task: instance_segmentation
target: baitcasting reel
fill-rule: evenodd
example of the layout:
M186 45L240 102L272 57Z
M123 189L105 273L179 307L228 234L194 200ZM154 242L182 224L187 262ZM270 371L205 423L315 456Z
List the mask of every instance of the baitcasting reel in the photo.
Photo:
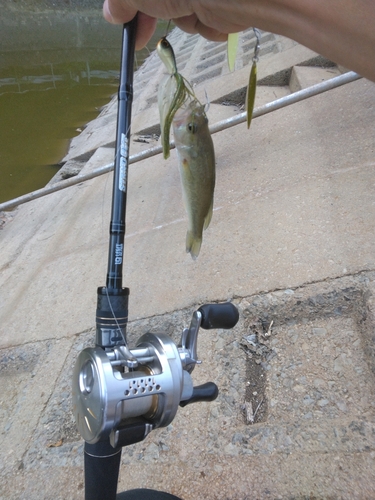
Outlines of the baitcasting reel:
M196 364L199 364L197 353L197 337L200 326L205 329L220 328L228 329L235 326L239 317L238 309L230 303L204 305L194 312L190 327L183 330L180 344L177 346L168 335L148 333L142 336L134 349L129 349L123 341L121 345L104 348L100 346L84 349L79 356L73 373L73 410L79 432L86 442L92 444L109 439L111 445L115 448L129 445L143 440L152 429L169 425L176 415L178 407L200 401L213 401L218 396L218 388L212 381L194 388L191 374Z

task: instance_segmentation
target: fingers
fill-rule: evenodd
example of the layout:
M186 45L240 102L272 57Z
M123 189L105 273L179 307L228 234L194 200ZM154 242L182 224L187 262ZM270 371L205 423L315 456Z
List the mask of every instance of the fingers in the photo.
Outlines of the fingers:
M190 6L186 3L176 2L175 4L171 4L166 11L162 9L161 13L166 14L165 18L170 18L169 15L172 15L174 23L185 32L192 34L198 33L207 39L214 41L227 41L227 34L208 26L199 20L197 14L191 12ZM103 7L103 15L106 20L114 24L120 24L128 22L136 15L137 10L129 6L130 2L121 2L117 0L105 0ZM138 16L137 31L136 50L143 48L148 42L154 33L156 25L156 15L160 16L159 12L156 12L158 8L156 4L149 6L149 15L139 12ZM164 8L168 5L167 1ZM155 18L153 16L155 10Z
M103 15L105 19L109 22L113 24L119 24L126 23L133 19L138 10L129 8L129 7L125 8L123 2L114 2L110 0L105 0L103 6Z
M198 33L205 38L212 41L226 41L228 36L226 33L223 33L213 28L207 26L200 21L195 14L191 14L193 15L181 17L173 20L176 26L177 26L184 31L190 34L194 34Z
M160 0L156 1L150 0L105 0L103 7L103 15L107 21L117 24L130 21L134 17L136 12L140 11L152 17L163 19L170 19L190 15L193 11L190 0Z
M149 16L138 11L137 33L136 38L136 50L139 50L146 46L153 34L155 30L157 22L157 19Z
M137 13L138 11L127 8L128 9L123 8L123 4L118 2L111 2L111 0L105 0L103 7L103 17L109 22L113 24L122 24L131 21ZM138 12L138 16L136 40L136 50L142 49L148 42L154 33L157 21L156 19L140 12Z

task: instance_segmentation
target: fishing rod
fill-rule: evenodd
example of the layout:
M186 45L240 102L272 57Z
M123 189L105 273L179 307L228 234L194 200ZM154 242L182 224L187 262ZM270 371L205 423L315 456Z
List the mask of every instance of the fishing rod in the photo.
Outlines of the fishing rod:
M126 345L126 330L128 314L128 303L129 289L122 286L123 264L128 173L129 148L133 87L134 56L137 20L135 19L123 27L120 78L118 93L118 105L112 200L112 204L106 286L97 288L96 331L96 344L99 348L104 349L120 345ZM84 454L85 480L85 499L90 500L116 497L117 485L121 454L121 447L112 447L107 438L93 443L86 439ZM79 376L83 391L89 394L94 375L90 363L86 363ZM95 413L91 407L91 412L96 415L99 409L94 405Z
M168 426L176 415L178 408L201 401L214 401L218 395L218 388L214 382L208 382L200 386L194 386L191 374L198 362L197 341L199 329L233 328L240 317L237 309L232 303L206 304L194 312L189 328L184 328L178 345L165 333L147 333L140 338L133 349L129 348L126 335L128 312L129 289L122 285L128 179L129 146L133 92L133 77L136 19L123 26L122 48L118 106L108 261L106 286L97 288L96 331L95 346L84 349L79 355L74 368L72 392L73 412L79 432L85 441L84 454L85 500L175 500L180 500L175 495L148 489L129 490L116 497L122 447L131 445L141 441L154 429Z

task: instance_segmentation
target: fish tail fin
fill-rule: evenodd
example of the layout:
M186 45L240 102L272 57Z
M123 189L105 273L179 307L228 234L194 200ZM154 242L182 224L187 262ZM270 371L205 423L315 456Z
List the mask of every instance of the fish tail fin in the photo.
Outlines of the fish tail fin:
M194 260L198 257L200 250L202 242L202 238L196 238L192 232L188 230L186 236L186 252L191 254L191 255Z
M203 229L206 230L210 223L212 218L213 210L213 199L212 202L208 212L204 220L204 224Z

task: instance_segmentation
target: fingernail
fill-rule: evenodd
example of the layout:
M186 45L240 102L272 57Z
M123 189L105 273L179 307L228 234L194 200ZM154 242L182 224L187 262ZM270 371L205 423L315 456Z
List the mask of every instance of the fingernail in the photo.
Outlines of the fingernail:
M105 19L109 22L113 23L113 17L110 11L108 3L108 0L105 0L105 1L103 5L103 15Z

